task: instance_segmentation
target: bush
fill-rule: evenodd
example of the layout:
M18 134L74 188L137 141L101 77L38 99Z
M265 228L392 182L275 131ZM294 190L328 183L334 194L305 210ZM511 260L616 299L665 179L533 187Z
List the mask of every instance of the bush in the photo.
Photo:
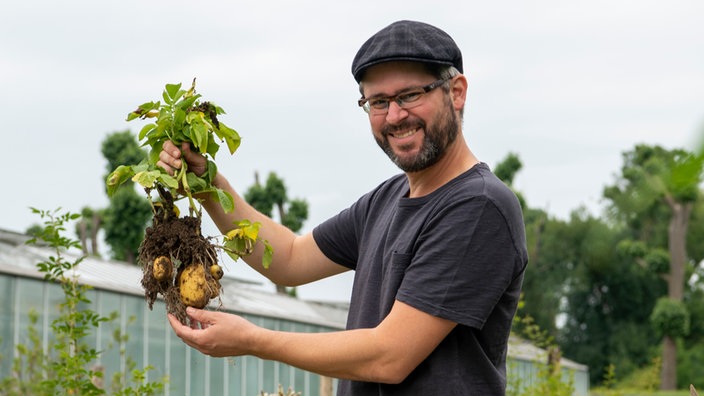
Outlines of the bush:
M18 395L103 395L107 393L102 389L103 375L102 368L95 363L100 353L86 343L85 338L102 323L114 320L117 316L104 317L84 307L91 302L87 297L88 286L79 284L76 278L70 276L71 272L86 256L81 257L73 262L66 261L63 253L70 248L80 248L80 242L62 236L67 223L81 217L75 214L33 209L34 213L39 214L44 221L44 225L27 244L36 244L39 239L54 250L54 254L46 261L38 263L37 267L47 282L57 282L63 290L64 299L59 308L59 316L50 324L54 337L45 348L35 327L39 317L36 312L30 312L30 320L27 332L30 345L17 344L17 355L13 362L13 375L1 381L3 395L11 396ZM145 382L146 374L152 367L136 370L127 357L128 365L132 370L128 379L126 375L119 374L116 383L120 384L119 389L114 389L113 395L127 396L132 395L151 395L163 390L166 379L156 382ZM115 334L124 341L124 336Z

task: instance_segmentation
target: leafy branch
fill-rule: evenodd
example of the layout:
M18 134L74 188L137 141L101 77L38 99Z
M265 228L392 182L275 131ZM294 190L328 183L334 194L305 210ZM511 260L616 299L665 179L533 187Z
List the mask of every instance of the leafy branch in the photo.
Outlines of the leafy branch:
M225 142L232 155L240 146L240 136L236 131L218 120L217 116L225 113L223 109L211 102L200 102L201 95L195 93L195 78L189 90L181 90L181 84L167 84L162 94L163 101L146 102L127 115L127 121L138 119L156 119L142 127L138 137L150 150L147 160L137 165L120 165L109 175L107 181L108 195L112 196L119 186L130 179L150 191L157 185L162 185L169 189L174 197L185 195L188 199L191 212L199 215L200 211L192 195L200 193L214 193L216 199L227 213L234 209L234 201L231 195L225 191L214 186L213 181L217 172L217 166L213 160L220 147L220 143ZM193 148L207 158L207 168L205 173L199 176L189 170L185 161L179 171L173 176L156 165L164 144L168 139L178 146L187 141Z
M213 182L217 173L217 168L214 159L223 142L232 155L239 148L241 140L237 132L217 118L226 112L214 103L201 100L201 95L195 92L195 78L188 90L182 89L180 84L167 84L162 94L162 101L151 101L142 104L127 115L127 121L138 120L153 120L141 128L138 137L139 141L150 148L147 159L136 165L120 165L109 175L106 181L108 196L112 196L122 184L130 180L142 186L149 196L155 189L161 198L151 202L154 214L162 213L163 202L173 202L187 197L190 214L201 218L201 211L197 196L209 193L220 204L226 213L234 210L234 199L228 192L216 187ZM262 241L264 246L263 266L268 267L272 259L273 251L269 243L260 239L258 235L259 224L244 220L235 224L235 228L227 233L224 244L225 251L236 260L241 256L251 254L254 243ZM173 176L157 165L165 141L171 141L179 147L185 142L206 158L206 171L201 175L197 175L188 168L188 164L184 161L181 167ZM172 209L179 215L176 206ZM164 197L168 193L171 197Z

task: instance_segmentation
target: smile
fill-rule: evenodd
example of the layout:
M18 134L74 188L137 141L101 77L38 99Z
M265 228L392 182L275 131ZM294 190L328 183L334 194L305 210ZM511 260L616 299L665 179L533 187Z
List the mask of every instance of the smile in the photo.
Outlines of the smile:
M407 131L403 133L397 132L389 134L395 138L400 139L401 139L412 136L414 134L420 130L420 128L416 128Z

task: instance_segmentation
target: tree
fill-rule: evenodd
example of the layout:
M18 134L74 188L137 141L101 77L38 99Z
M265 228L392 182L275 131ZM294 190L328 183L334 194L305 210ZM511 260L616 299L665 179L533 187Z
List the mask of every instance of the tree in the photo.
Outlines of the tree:
M84 207L81 212L81 217L76 223L76 234L79 238L83 252L86 255L100 256L98 244L98 235L103 217L102 210L95 210L89 207Z
M64 293L50 324L50 336L43 338L41 329L47 325L37 327L39 316L36 311L29 311L30 324L27 329L30 345L18 344L16 356L11 360L13 375L0 380L0 387L3 395L104 395L108 393L102 388L103 373L97 364L102 352L91 347L90 334L96 331L100 326L118 317L116 313L106 316L85 307L91 303L88 293L92 287L78 283L74 270L86 256L70 261L65 253L70 249L80 247L80 242L63 236L67 222L79 220L79 215L68 212L62 214L59 210L49 211L31 209L43 219L43 225L32 226L33 238L26 243L43 245L53 250L53 254L45 261L39 262L35 266L47 282L58 284ZM113 395L153 395L163 391L167 378L147 382L147 373L154 367L136 368L136 362L121 350L121 356L127 369L113 374ZM129 337L120 330L113 333L122 345L128 342Z
M562 293L564 324L559 330L558 342L565 355L589 366L591 382L597 384L608 367L614 366L620 375L625 375L650 362L651 346L657 342L653 329L646 324L658 296L665 292L665 286L655 275L640 266L632 266L628 258L618 253L618 242L623 239L625 230L589 214L584 210L574 210L568 221L549 238L555 244L543 248L570 269L562 273L564 281Z
M523 289L524 315L534 321L534 325L545 331L553 338L556 334L556 318L559 313L560 300L563 286L564 274L567 268L562 257L564 250L559 244L561 240L562 231L565 223L550 218L546 211L539 209L529 208L522 194L513 187L513 181L523 165L518 155L514 153L508 153L506 157L495 166L493 170L496 176L512 189L518 198L523 210L529 261L524 278ZM514 324L514 332L520 334L525 331L525 324L520 321Z
M523 194L513 188L513 181L517 173L521 170L523 165L518 155L510 151L505 158L494 167L493 171L495 175L514 191L518 198L523 209L526 211L527 207Z
M282 179L277 176L274 172L270 172L267 178L265 186L260 184L258 172L255 172L255 183L244 193L244 199L251 205L260 212L268 216L273 218L272 213L276 208L279 222L294 232L298 232L302 228L304 223L308 216L308 205L306 201L302 199L289 199L287 193L286 187ZM295 288L288 290L283 286L276 285L277 293L287 293L295 296Z
M610 215L629 228L630 233L620 244L621 252L627 252L636 263L660 276L667 284L667 293L657 304L651 315L651 322L663 336L661 386L663 390L676 389L677 353L676 338L688 335L689 313L683 301L688 272L692 274L692 268L702 257L692 257L687 250L687 238L689 223L695 203L701 199L701 192L703 153L694 154L681 149L667 150L659 146L637 145L633 151L624 153L621 174L614 185L605 188L604 197L610 201ZM674 322L680 326L673 327Z
M110 198L110 204L103 212L102 222L105 233L105 241L110 246L113 259L135 263L139 246L144 236L145 229L152 214L149 202L135 191L134 183L128 182L119 188L117 192ZM147 155L145 151L141 149L136 138L129 130L115 132L108 135L102 144L102 153L107 161L105 178L114 169L121 165L129 165L139 163L145 159Z

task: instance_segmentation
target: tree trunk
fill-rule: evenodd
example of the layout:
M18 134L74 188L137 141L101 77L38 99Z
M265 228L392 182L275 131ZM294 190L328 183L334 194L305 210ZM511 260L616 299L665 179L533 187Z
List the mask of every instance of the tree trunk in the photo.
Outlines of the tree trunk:
M679 302L683 301L686 264L687 260L686 243L686 238L689 219L693 206L691 202L685 203L677 202L673 198L668 196L666 200L672 211L672 215L668 230L668 240L670 259L670 272L668 278L668 297ZM670 336L666 336L663 340L661 386L661 390L675 390L677 385L676 383L677 361L677 350L675 342Z
M286 211L284 207L283 203L279 203L275 204L277 205L280 223L286 226L286 224L284 223L286 216Z
M99 256L98 245L98 233L101 221L100 216L95 212L92 219L91 238L91 245L92 255Z
M134 264L136 263L136 259L134 253L129 249L125 249L125 262L132 264Z
M79 229L79 237L81 245L82 250L84 255L88 255L87 240L87 236L86 238L87 230L87 226L84 218L78 223Z
M677 353L675 340L669 336L665 336L663 340L662 364L661 379L661 390L676 390L676 381L677 377L676 374L677 369L676 364L676 359Z

